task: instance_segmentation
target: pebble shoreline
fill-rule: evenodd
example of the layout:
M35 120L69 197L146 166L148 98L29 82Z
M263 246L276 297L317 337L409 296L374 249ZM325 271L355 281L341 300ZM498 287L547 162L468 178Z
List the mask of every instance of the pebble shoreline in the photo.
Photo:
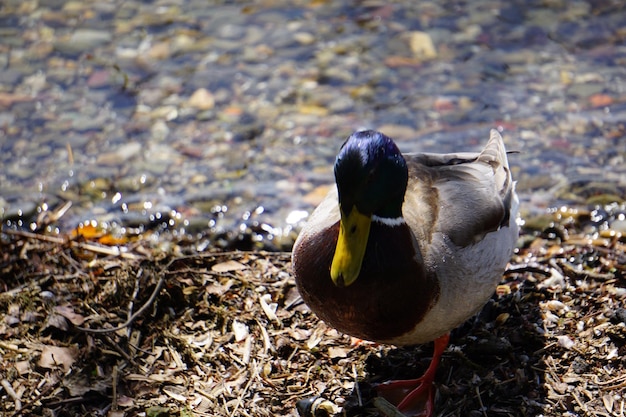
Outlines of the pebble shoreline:
M395 138L403 151L449 152L480 149L493 126L500 129L510 150L520 151L510 157L525 212L533 214L562 203L585 204L623 203L626 195L626 29L626 7L618 2L550 1L531 5L485 0L462 5L455 1L388 4L379 0L358 5L348 2L263 2L211 5L198 1L139 2L25 1L9 0L0 7L0 177L0 213L4 227L28 227L40 214L71 201L72 205L53 231L66 231L87 220L122 227L152 227L198 233L209 230L227 241L244 232L263 241L278 239L277 248L287 249L299 225L332 182L332 161L342 141L356 128L376 128Z

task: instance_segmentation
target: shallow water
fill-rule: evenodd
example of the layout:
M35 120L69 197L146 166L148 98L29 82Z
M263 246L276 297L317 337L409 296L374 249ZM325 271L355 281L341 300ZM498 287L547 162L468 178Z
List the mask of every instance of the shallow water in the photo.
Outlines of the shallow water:
M341 143L355 128L376 128L395 138L402 150L438 152L477 150L486 141L490 127L501 129L509 150L520 151L510 157L525 210L532 211L566 202L586 203L598 198L624 200L626 185L626 29L626 9L622 2L563 1L387 2L266 1L254 2L156 1L32 1L8 0L0 8L0 210L5 226L36 228L34 220L70 201L73 205L54 224L66 231L87 220L128 227L170 229L194 233L209 230L225 235L250 230L260 238L287 235L324 194L324 186L332 182L332 161Z

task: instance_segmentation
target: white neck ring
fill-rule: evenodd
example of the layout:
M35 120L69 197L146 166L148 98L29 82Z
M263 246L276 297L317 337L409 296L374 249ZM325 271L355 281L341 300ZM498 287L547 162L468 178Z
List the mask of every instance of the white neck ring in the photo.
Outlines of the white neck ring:
M405 218L401 217L393 218L381 217L374 215L372 217L372 221L375 222L391 227L395 227L406 224Z

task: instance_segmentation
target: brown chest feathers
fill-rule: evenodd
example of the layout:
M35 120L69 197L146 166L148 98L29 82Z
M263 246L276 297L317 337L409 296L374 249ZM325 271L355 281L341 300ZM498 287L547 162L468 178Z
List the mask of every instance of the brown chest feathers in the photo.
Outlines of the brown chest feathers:
M439 287L435 276L414 259L413 239L407 225L391 227L373 221L371 227L366 252L359 277L353 284L346 287L338 287L333 284L329 271L336 245L339 227L338 223L303 241L294 262L295 274L299 291L306 304L323 320L343 333L366 340L377 341L387 341L410 331L424 316L439 297Z

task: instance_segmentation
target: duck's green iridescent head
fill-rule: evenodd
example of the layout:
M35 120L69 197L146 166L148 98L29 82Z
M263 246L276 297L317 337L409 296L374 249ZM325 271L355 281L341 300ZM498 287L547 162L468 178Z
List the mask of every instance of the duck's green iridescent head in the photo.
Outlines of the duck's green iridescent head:
M351 135L343 145L336 159L334 168L340 203L342 210L347 214L355 205L359 212L365 215L375 215L382 217L395 218L401 216L401 209L408 178L408 172L405 160L392 139L376 131L367 130L357 132Z
M335 175L338 191L341 216L339 237L331 268L331 277L337 286L346 286L351 284L358 278L367 242L372 216L393 219L402 217L402 205L408 180L408 170L404 159L394 142L388 137L379 132L368 130L353 133L342 146L335 163Z

